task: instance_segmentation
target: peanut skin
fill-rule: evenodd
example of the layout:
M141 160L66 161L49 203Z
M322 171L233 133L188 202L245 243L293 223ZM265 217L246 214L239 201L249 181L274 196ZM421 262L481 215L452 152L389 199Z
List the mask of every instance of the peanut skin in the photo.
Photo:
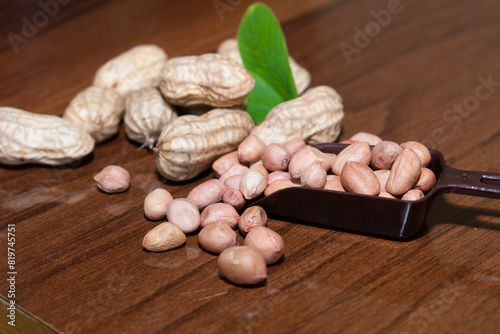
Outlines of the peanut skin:
M143 239L142 246L147 250L154 252L158 252L165 251L176 248L182 245L186 241L186 236L178 226L174 224L169 222L165 222L160 224L148 232Z
M419 158L413 150L409 149L405 149L398 157L395 161L393 165L385 186L387 192L395 196L402 195L413 187L417 182L419 178L421 170L421 163Z
M209 225L218 222L226 223L229 227L234 228L238 225L238 223L240 216L234 207L228 204L222 203L216 203L206 207L202 212L200 217L201 221L200 226L203 228Z
M222 156L213 162L212 167L215 176L218 178L223 174L232 166L236 164L239 164L238 156L238 152L237 151L233 151Z
M351 161L347 161L343 167L341 176L341 180L342 184L346 190L352 192L360 194L371 195L378 195L380 191L380 185L379 181L377 177L371 169L365 164L359 162Z
M221 201L224 194L228 187L223 184L220 180L215 179L211 179L202 183L191 190L187 196L187 199L191 200L197 205L200 210L202 210L209 205L217 202Z
M260 160L262 152L266 146L259 138L251 134L242 141L238 147L238 156L240 163L245 164L251 164L256 162Z
M94 176L94 180L98 188L104 192L112 194L113 193L118 193L127 191L129 187L130 183L130 175L128 171L123 168L119 166L113 165L109 165L104 168L101 172Z
M151 220L157 220L164 219L166 215L166 208L173 199L172 195L166 190L162 188L157 188L146 196L144 203L144 212L146 217Z
M292 187L298 187L301 185L295 183L290 179L279 179L274 181L270 184L268 186L264 191L264 195L267 196L279 190Z
M341 151L337 156L332 165L332 169L333 173L337 175L341 175L344 164L349 161L359 162L366 165L370 164L371 158L371 153L369 144L365 142L358 142L348 146Z
M199 228L200 224L200 213L196 204L192 201L188 199L182 198L178 198L180 199L175 199L170 202L166 209L166 216L169 222L173 223L178 226L185 233L190 233L195 231Z
M246 285L259 283L263 281L267 278L267 271L266 262L263 256L259 252L252 248L247 246L236 246L225 249L218 258L218 266L221 274L230 281L236 284L242 284Z
M283 171L287 169L291 158L291 155L285 147L286 146L274 143L273 144L267 145L262 152L261 158L263 163L264 167L270 171Z
M203 228L198 235L198 240L201 246L208 251L215 253L220 253L224 250L230 247L236 246L236 242L237 238L236 232L224 222L215 222L212 224L210 224Z
M284 242L282 237L276 232L269 228L263 226L259 226L252 229L246 236L244 241L244 245L252 248L258 251L264 258L267 264L271 264L276 262L283 256L284 250Z
M238 210L242 209L245 205L246 204L246 200L243 195L239 190L240 189L234 189L230 188L224 193L223 198L223 203L229 204L237 210Z
M240 218L238 222L238 226L241 233L244 234L248 233L252 229L258 226L265 226L267 223L267 214L263 208L259 206L254 206L246 209L243 213Z

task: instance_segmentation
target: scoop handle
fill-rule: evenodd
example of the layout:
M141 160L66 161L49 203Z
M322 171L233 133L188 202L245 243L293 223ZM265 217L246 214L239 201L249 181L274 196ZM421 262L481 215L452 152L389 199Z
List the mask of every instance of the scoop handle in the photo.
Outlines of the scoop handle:
M454 168L448 165L445 165L443 170L442 177L438 185L440 192L445 192L491 198L500 199L500 173L462 170Z

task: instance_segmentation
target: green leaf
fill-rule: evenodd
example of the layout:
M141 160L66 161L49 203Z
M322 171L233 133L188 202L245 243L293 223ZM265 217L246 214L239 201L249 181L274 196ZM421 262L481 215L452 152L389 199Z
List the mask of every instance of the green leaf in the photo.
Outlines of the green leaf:
M285 39L279 23L269 7L257 2L248 8L243 18L238 31L238 40L239 50L245 67L252 75L257 83L247 99L247 111L252 117L256 123L261 123L269 111L279 103L296 98L298 95L290 67Z

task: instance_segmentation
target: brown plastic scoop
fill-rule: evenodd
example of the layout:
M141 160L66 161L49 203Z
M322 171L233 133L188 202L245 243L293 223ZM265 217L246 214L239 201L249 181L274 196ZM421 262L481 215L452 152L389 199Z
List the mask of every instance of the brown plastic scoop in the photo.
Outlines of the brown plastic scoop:
M436 196L443 193L453 193L476 196L500 199L500 173L458 170L447 165L443 156L439 151L429 149L432 157L429 167L436 175L437 183L422 199L415 201L409 201L319 189L311 189L295 187L280 190L250 204L261 206L269 213L301 220L330 227L400 239L408 238L414 235L422 225L427 210ZM337 154L348 145L342 144L329 143L314 146L322 152Z

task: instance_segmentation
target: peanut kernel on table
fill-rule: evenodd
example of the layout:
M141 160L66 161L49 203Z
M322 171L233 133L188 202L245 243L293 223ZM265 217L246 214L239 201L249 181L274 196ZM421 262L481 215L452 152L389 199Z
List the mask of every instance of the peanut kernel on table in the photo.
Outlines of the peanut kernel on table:
M128 171L123 168L119 166L114 165L110 165L102 169L98 174L94 176L94 180L98 188L104 192L109 193L119 193L128 190L130 183L130 175Z

